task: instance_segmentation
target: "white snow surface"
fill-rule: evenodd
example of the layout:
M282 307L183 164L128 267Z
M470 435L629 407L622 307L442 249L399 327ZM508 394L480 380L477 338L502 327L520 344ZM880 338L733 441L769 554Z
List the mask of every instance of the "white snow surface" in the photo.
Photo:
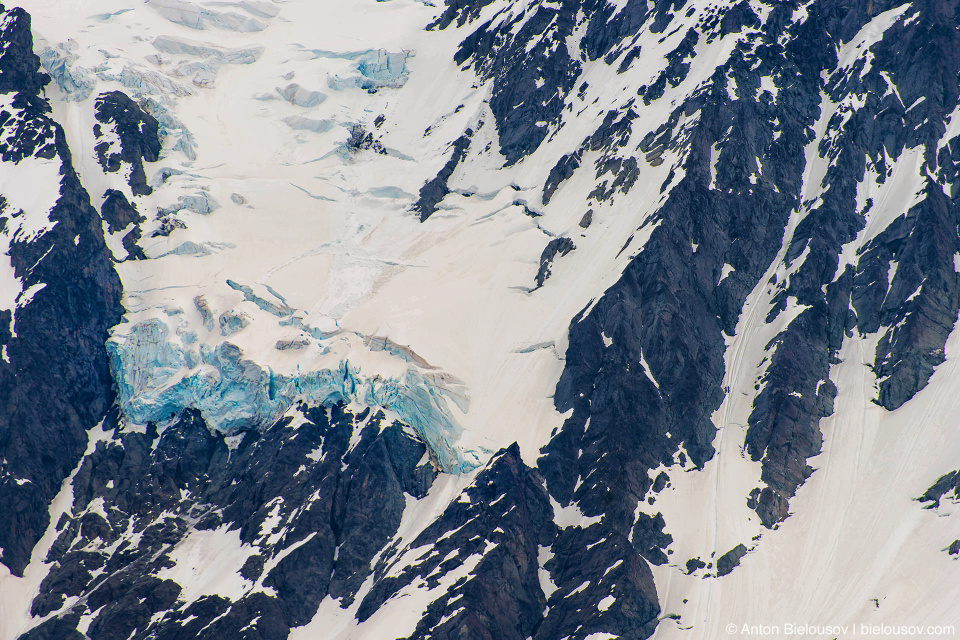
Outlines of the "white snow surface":
M179 598L185 602L192 602L206 595L216 595L236 601L252 588L252 583L241 577L239 571L249 556L257 553L257 548L241 543L239 529L230 530L228 525L222 525L214 530L192 530L169 554L176 566L160 570L157 575L161 579L171 579L184 587Z

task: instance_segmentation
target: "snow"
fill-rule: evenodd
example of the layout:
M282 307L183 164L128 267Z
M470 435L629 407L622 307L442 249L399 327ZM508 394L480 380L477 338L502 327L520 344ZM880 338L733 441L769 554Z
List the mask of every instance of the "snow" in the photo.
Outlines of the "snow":
M616 598L612 595L608 595L599 601L597 609L601 611L605 611L615 602Z
M205 595L218 595L235 602L252 588L253 584L238 574L248 557L258 552L257 548L241 543L239 529L230 530L229 525L225 524L214 530L193 530L168 553L175 566L162 569L157 574L160 579L170 579L184 587L178 598L190 604Z
M582 528L586 528L602 520L602 516L589 517L584 515L576 504L572 503L566 506L562 506L551 497L550 499L554 514L554 522L561 528L577 527Z
M546 599L549 599L552 594L557 590L558 586L552 582L549 571L544 568L546 564L554 555L549 547L538 546L538 574L540 586Z
M872 53L868 50L883 38L883 34L900 19L912 6L910 2L880 13L875 16L849 41L843 44L838 53L838 71L842 72L851 67L857 60L864 59L866 63L860 73L861 78L870 69L872 61Z
M866 215L866 227L858 233L856 240L845 246L840 261L840 272L845 263L855 263L857 251L882 232L897 218L924 199L923 190L927 179L924 172L923 147L905 149L898 158L892 159L883 154L888 167L892 165L892 174L881 184L874 168L870 167L864 172L864 180L858 183L857 196L858 210L863 210L868 199L873 200L873 205Z

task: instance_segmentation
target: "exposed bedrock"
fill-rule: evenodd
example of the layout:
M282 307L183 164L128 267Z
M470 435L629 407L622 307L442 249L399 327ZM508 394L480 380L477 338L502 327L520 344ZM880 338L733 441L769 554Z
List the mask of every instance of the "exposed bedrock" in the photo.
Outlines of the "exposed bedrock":
M125 162L130 168L128 181L134 195L149 195L153 190L147 183L143 162L157 162L162 145L159 136L159 123L156 118L145 112L125 94L119 91L100 94L96 101L96 119L102 124L94 125L94 132L98 139L104 137L103 126L110 126L120 141L120 150L112 149L112 143L106 140L98 143L95 149L100 163L105 172L117 172Z
M87 443L86 431L99 422L114 397L104 345L108 328L119 322L121 285L104 240L100 217L75 173L62 128L50 119L48 104L39 94L49 77L39 72L39 59L33 54L29 16L19 8L3 12L0 55L0 87L5 97L16 93L11 106L3 110L3 171L16 162L21 167L56 161L61 168L55 182L36 186L58 195L51 210L25 210L29 225L43 229L38 235L20 234L11 239L8 254L11 265L24 290L34 287L32 298L13 309L0 312L6 321L0 335L5 356L0 362L0 498L0 545L0 561L20 576L49 521L48 505L79 460ZM6 199L0 217L0 232L16 222Z

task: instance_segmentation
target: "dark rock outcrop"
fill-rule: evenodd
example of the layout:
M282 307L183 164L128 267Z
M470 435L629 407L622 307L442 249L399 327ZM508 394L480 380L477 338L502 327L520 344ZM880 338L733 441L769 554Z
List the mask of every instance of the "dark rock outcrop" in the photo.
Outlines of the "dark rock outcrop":
M377 566L374 587L359 606L358 619L365 620L388 599L416 580L425 580L428 588L437 589L436 596L409 639L483 638L488 637L522 640L531 636L541 622L546 601L540 585L538 549L552 544L557 534L548 497L537 472L526 467L520 458L519 449L515 446L498 454L459 499L455 501L409 545L408 550L430 544L431 551L423 559L407 566L396 577L385 576L391 564L385 557ZM472 568L464 577L456 578L458 569L465 564Z
M4 17L4 26L2 36L4 46L0 60L0 94L19 93L27 97L38 96L51 79L46 73L39 72L40 61L33 50L33 38L31 30L31 19L28 13L18 6L8 10L0 3L0 10Z
M538 272L536 278L537 288L542 287L544 283L551 273L551 266L554 260L558 255L562 257L576 248L571 239L564 237L552 239L547 245L541 254Z
M948 496L953 493L953 499L960 500L960 471L954 471L940 477L918 500L922 502L928 502L933 504L928 504L925 508L931 509L939 507L940 503L944 496Z
M129 202L122 192L111 189L105 193L105 198L101 208L101 215L108 224L108 233L118 233L130 227L122 239L122 244L127 253L127 259L146 260L146 256L138 243L142 235L140 224L147 219L140 215L135 205Z
M607 633L630 640L638 640L649 637L656 628L660 611L652 574L649 567L626 538L603 522L584 529L576 527L561 530L552 548L554 556L544 565L557 588L548 601L548 612L534 637L538 640L567 637L582 640L595 633Z
M348 605L372 570L371 561L386 546L398 528L408 495L423 498L437 473L429 466L418 465L427 450L398 424L384 425L383 413L353 415L339 406L303 410L308 422L292 430L285 419L263 433L248 432L232 452L221 435L210 435L197 412L189 410L160 434L153 426L145 433L123 432L115 412L108 418L114 437L98 443L73 477L74 502L58 526L60 534L45 561L54 563L32 605L33 616L53 614L70 621L70 611L59 612L70 596L96 614L87 633L90 638L177 638L256 637L283 638L291 627L308 623L327 594ZM234 530L250 552L239 573L250 587L259 582L276 595L253 591L234 602L215 595L185 602L178 584L162 577L162 569L174 566L170 553L194 532Z
M450 193L448 182L456 168L465 157L467 153L473 133L473 129L467 129L452 145L453 151L451 156L435 178L429 181L420 189L418 201L413 205L413 210L418 213L422 223L437 211L437 206L443 198Z
M143 162L157 162L162 145L159 136L159 124L156 118L144 111L124 93L119 91L112 91L98 96L96 100L96 118L100 124L94 125L94 132L98 140L104 136L103 126L112 126L113 130L120 140L120 151L114 150L110 141L99 142L95 148L99 162L105 172L118 172L124 162L131 168L128 182L134 195L149 195L153 189L147 185Z
M455 57L456 64L471 66L482 79L492 81L490 108L496 120L501 154L505 157L507 166L514 164L535 150L546 137L549 126L557 125L564 106L564 98L573 87L580 70L580 63L569 56L564 42L576 26L576 13L581 3L566 0L557 4L536 4L532 14L498 15L496 19L483 24L463 40ZM460 15L478 15L472 7ZM438 24L442 27L451 21L443 16Z
M739 544L719 558L716 563L718 576L723 576L729 574L739 565L741 560L747 553L747 549L744 544Z
M575 502L586 515L603 515L613 528L626 534L635 526L634 508L652 486L649 470L689 459L698 468L713 456L714 425L709 418L722 401L724 334L733 334L743 302L776 255L790 212L798 205L808 127L816 120L820 65L808 75L800 70L809 64L807 52L764 40L764 45L749 53L743 43L715 73L707 87L676 107L665 124L639 144L652 165L666 149L682 152L684 176L674 183L653 220L658 224L644 247L613 287L572 323L565 367L554 396L558 410L574 412L543 452L540 465L552 494L561 504ZM628 169L605 166L614 159L630 155L631 106L606 116L597 133L581 147L602 152L596 178L609 169L619 179ZM776 104L767 97L755 101L736 98L755 94L760 85L751 66L774 76L778 91ZM780 29L789 7L775 7L767 19L766 29ZM695 126L678 131L681 116L700 110ZM613 194L610 186L600 182L594 196L600 198ZM804 37L805 24L799 24L785 41ZM728 77L736 77L737 95L731 95ZM757 176L757 166L777 166ZM712 145L719 147L711 167ZM772 136L774 117L780 134Z
M40 287L25 306L3 312L6 330L1 335L5 355L0 364L0 511L6 515L0 519L0 561L20 576L49 521L48 506L82 456L87 442L86 432L100 421L114 397L104 345L108 329L121 320L121 285L104 240L101 221L72 166L71 155L61 128L50 118L48 104L38 95L49 79L39 71L39 59L33 54L29 16L19 8L3 12L4 27L0 37L0 88L5 93L16 93L12 108L0 114L4 143L1 151L4 162L27 162L29 158L58 159L61 164L59 184L37 184L59 195L51 211L15 212L5 201L0 216L0 232L10 233L14 215L46 216L51 223L41 234L32 238L15 235L10 241L9 258L23 288Z
M864 105L847 116L841 110L828 121L827 131L816 152L831 163L823 179L821 197L795 229L784 262L800 264L779 287L770 320L777 318L790 298L807 307L767 348L774 353L748 423L747 448L754 460L763 460L763 487L755 508L768 528L788 515L787 501L811 471L804 461L820 452L819 418L831 414L835 390L828 373L842 344L844 331L856 327L862 334L881 332L874 367L879 383L878 403L889 411L901 406L927 384L935 366L943 362L943 348L960 308L960 284L953 260L959 250L957 202L946 197L937 182L948 179L953 162L941 154L944 178L931 177L945 116L959 104L956 81L947 89L944 77L956 78L960 70L955 31L943 31L944 8L936 1L916 5L916 19L896 23L871 49L872 63L868 71L860 60L850 68L832 70L823 88L835 103L862 97ZM864 229L873 200L857 207L857 185L871 169L881 185L889 176L888 164L910 148L922 149L927 169L921 200L867 243L854 267L838 264L842 248ZM841 30L854 33L861 18L852 13L845 16ZM898 90L887 91L890 77Z

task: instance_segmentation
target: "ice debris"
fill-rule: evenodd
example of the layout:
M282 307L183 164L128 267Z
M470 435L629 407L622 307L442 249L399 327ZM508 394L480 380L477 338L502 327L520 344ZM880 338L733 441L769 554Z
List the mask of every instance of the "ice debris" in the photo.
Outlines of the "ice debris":
M237 283L228 279L225 283L233 289L242 293L247 301L254 303L262 310L280 318L292 315L296 310L287 305L284 299L267 286L268 291L282 303L278 305L256 295L251 287Z
M251 324L251 318L242 312L232 310L228 310L220 315L219 320L220 332L222 336L227 337L237 333Z
M316 106L320 104L325 100L327 96L321 92L308 90L296 83L291 83L282 89L278 88L277 91L283 98L294 105L307 108Z
M180 120L173 116L169 109L158 101L152 98L148 98L141 103L145 111L157 119L159 124L159 134L164 144L164 148L173 151L181 151L191 161L196 160L196 142L194 136ZM162 182L172 175L183 172L181 171L170 169L168 173L162 177Z
M270 426L300 400L312 405L327 405L341 401L384 407L398 414L399 419L415 430L428 446L436 462L448 473L465 473L480 465L480 452L456 446L464 431L450 414L448 399L464 407L467 398L456 390L459 381L440 372L422 370L412 362L390 376L364 372L345 357L331 366L283 375L245 358L240 348L227 340L215 345L195 342L171 330L161 318L154 318L137 323L125 334L116 333L106 342L112 370L118 387L121 407L128 420L140 424L165 420L186 408L197 408L211 430L228 434ZM369 341L369 347L410 357L403 349L383 339ZM196 306L209 308L203 298L197 297Z
M79 67L70 68L78 57L70 51L70 45L61 43L55 46L46 46L39 50L39 56L43 69L49 74L64 93L67 101L81 102L87 99L92 93L95 87L95 83L87 70Z
M221 67L230 64L253 64L261 57L265 50L263 46L255 46L233 49L229 49L168 36L159 36L153 40L153 45L158 51L171 55L178 55L196 59L181 62L172 70L172 74L180 77L191 76L194 86L209 87L213 85Z
M190 256L200 257L215 254L226 248L233 248L236 246L231 243L211 242L198 243L191 241L185 241L174 249L156 257L161 258L171 255Z
M114 17L128 12L133 11L133 8L125 8L113 12L97 14L90 16L90 19L100 22L106 22L110 20Z
M148 182L149 186L155 189L163 185L171 177L175 175L180 175L185 173L181 170L169 167L161 167Z
M164 207L159 209L158 213L162 216L173 214L185 209L202 215L206 215L220 208L220 204L215 198L204 192L199 192L193 195L180 196L177 203Z

